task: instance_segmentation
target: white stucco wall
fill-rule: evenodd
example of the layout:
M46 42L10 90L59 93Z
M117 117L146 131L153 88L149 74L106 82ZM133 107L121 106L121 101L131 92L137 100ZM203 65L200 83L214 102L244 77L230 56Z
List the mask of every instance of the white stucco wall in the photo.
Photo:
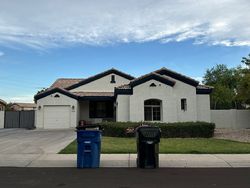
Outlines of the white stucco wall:
M117 100L118 105L117 112L117 121L144 121L144 101L150 99L158 99L162 101L162 120L160 121L167 122L174 122L193 121L197 121L197 107L196 88L194 87L176 80L175 79L176 83L174 87L169 86L155 80L151 80L133 88L133 95L118 95ZM186 97L187 101L187 110L185 111L181 110L181 99ZM156 83L157 87L148 87L152 83Z
M53 94L38 100L37 103L36 118L36 127L39 128L44 128L44 106L48 106L52 105L57 106L70 106L70 123L70 127L76 127L76 126L78 123L79 115L78 110L79 106L78 105L78 101L74 99L60 93L55 93ZM57 98L53 97L57 94L61 97ZM39 111L38 106L41 106L41 108ZM74 111L71 107L74 106Z
M4 111L0 111L0 128L4 128L4 115L5 115Z
M119 95L117 96L116 109L116 121L120 121L125 122L130 120L129 114L130 106L129 108L130 104L130 96L128 95Z
M197 95L197 121L200 121L211 122L211 118L210 103L210 96L208 95Z
M110 74L106 76L91 82L87 84L83 85L69 91L76 92L82 91L89 92L114 92L114 87L120 86L121 85L126 84L130 82L131 81L127 79L115 74ZM115 75L115 79L116 83L110 83L111 79L111 75Z
M177 120L178 122L191 121L197 121L197 105L196 92L196 88L190 85L189 85L175 79L176 83L173 89L173 94L175 97L177 106ZM181 110L181 100L182 98L186 98L187 102L187 110L185 111Z
M133 95L130 96L130 107L129 105L130 113L130 121L144 121L144 101L150 99L158 99L162 101L162 113L161 117L163 122L172 122L176 120L176 101L174 98L173 92L173 88L155 80L151 80L149 81L144 83L133 88ZM150 87L148 86L152 83L156 83L156 87Z
M216 124L216 128L228 128L237 129L246 128L250 128L250 110L238 110L233 109L229 110L211 110L211 122L215 123Z
M195 87L178 80L168 76L164 75L166 77L170 79L175 81L177 83L174 85L174 89L173 94L176 100L177 108L177 120L175 120L181 122L186 121L196 121L197 119L197 106L196 89ZM181 100L182 98L186 98L187 100L187 111L185 111L181 110Z

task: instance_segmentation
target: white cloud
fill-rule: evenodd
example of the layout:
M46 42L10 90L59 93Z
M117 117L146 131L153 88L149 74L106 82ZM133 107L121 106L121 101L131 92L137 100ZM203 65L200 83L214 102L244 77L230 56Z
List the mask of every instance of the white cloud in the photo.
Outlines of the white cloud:
M34 95L24 95L22 96L14 96L16 97L12 96L6 96L4 99L5 101L9 103L10 102L25 102L30 103L34 102Z
M192 78L200 82L201 84L203 80L203 77L194 77Z
M0 51L0 57L4 56L4 52Z
M32 48L43 49L75 44L104 45L120 42L124 43L135 42L159 41L164 43L172 41L180 42L189 39L194 39L195 44L205 43L211 45L236 46L250 46L250 0L199 0L161 0L157 1L151 0L129 0L125 1L111 0L108 1L98 0L85 1L81 0L56 0L52 1L48 0L39 1L27 0L20 1L16 0L9 1L5 0L0 0L0 45L12 47L23 46L24 45Z

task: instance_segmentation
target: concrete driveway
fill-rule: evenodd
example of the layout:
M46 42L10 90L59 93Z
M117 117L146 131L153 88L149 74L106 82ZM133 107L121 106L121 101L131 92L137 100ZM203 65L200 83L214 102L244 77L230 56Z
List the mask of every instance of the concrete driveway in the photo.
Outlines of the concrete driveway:
M0 129L0 166L17 166L17 167L30 165L32 162L38 159L43 156L51 154L55 154L57 153L75 139L76 135L73 129L69 130L37 130L15 129Z
M77 137L73 129L69 130L40 130L12 129L0 129L0 154L38 154L57 153Z

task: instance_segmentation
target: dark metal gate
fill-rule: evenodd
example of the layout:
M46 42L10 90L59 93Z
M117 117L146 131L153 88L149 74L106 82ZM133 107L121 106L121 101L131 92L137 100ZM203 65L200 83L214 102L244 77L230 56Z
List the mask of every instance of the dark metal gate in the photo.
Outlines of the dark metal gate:
M35 127L34 125L35 123L35 111L31 110L33 111L5 111L5 117L4 128L26 128L31 129Z

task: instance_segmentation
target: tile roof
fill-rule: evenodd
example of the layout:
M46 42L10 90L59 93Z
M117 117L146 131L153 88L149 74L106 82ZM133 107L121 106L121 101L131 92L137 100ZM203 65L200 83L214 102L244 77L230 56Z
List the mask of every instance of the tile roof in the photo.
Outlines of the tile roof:
M133 83L148 77L154 75L169 81L175 83L175 81L164 75L160 75L160 74L153 72L146 74L132 80L131 80L129 84L126 84L116 87L118 89L131 89L131 83Z
M166 68L167 67L163 67L160 69L155 71L153 71L157 73L163 71L161 70L165 70L172 73L186 78L187 79L192 80L196 82L198 82L198 81L192 78L187 76L174 71Z
M192 78L187 76L171 70L164 67L163 67L160 69L153 72L163 75L166 74L168 76L173 78L184 82L190 84L194 86L197 86L199 83L200 82Z
M104 96L107 97L105 96L112 97L114 96L114 92L72 92L74 95L82 97L89 96Z
M115 88L119 89L131 89L131 86L128 84L123 84L125 85L121 85Z
M85 79L81 79L67 78L59 78L61 79L57 79L50 87L51 88L66 88L72 85L79 83L79 82L84 80Z
M132 80L131 79L130 85L132 85L137 82L141 80L143 80L149 77L160 78L162 80L164 80L168 82L169 83L171 83L172 87L176 82L174 80L164 75L159 74L155 72L151 72L151 73L146 74Z
M36 104L34 103L13 103L12 106L15 105L17 105L24 108L35 108L36 106Z
M203 85L199 85L198 84L197 89L213 89L213 87L211 86Z

